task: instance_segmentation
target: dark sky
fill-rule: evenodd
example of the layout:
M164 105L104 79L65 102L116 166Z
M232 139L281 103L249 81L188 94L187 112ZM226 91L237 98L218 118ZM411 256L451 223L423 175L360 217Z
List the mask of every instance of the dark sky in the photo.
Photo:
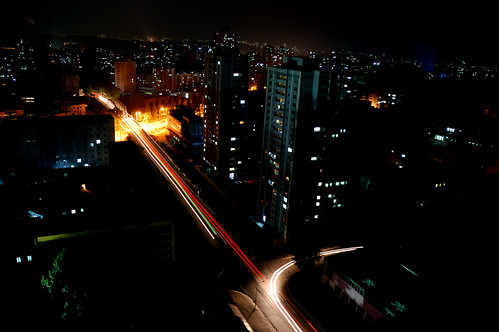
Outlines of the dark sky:
M218 26L227 26L243 40L267 42L273 44L297 45L301 49L326 50L333 46L342 47L370 47L397 51L420 57L433 57L444 53L458 56L469 55L490 59L498 56L494 37L498 31L494 3L482 4L476 2L451 2L447 5L435 1L401 2L392 1L388 4L378 1L369 2L347 1L324 1L310 0L298 2L290 1L254 0L250 1L148 0L97 1L93 0L72 1L68 0L21 1L16 15L32 18L36 23L37 31L42 33L123 36L148 36L199 39L211 39Z

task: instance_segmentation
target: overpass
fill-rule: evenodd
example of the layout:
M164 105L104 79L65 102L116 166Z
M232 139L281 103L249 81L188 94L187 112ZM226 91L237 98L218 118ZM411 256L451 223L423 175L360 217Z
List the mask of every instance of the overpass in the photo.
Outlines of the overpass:
M262 294L259 303L267 318L278 331L292 331L296 332L307 331L318 331L314 325L301 311L282 294L286 286L284 282L279 281L284 272L294 265L294 261L288 258L262 264L265 269L265 274L261 272L214 217L209 207L198 197L196 187L190 182L161 148L140 126L128 113L123 104L116 104L100 95L94 93L97 99L109 109L114 109L123 126L129 134L144 150L148 158L152 161L159 171L171 185L197 221L199 221L208 235L213 240L220 240L237 256L253 277L251 288L256 289L257 293ZM322 252L320 256L326 256L354 250L362 247L352 247L350 248L336 248Z

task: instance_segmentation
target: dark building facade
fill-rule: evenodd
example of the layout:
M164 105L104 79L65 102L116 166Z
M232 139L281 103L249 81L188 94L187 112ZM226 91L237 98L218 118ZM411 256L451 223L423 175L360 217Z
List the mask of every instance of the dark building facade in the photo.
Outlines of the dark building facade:
M34 119L21 119L0 123L2 157L7 161L1 165L14 170L36 170L66 168L98 166L109 165L108 143L114 142L114 118L110 115L90 116L46 117Z
M303 58L286 58L282 66L269 68L266 99L263 135L262 172L260 191L260 208L262 215L262 222L273 229L277 238L286 241L291 230L296 233L304 223L317 221L322 218L321 211L324 200L335 200L333 191L337 181L339 186L346 185L345 180L329 181L327 175L325 143L329 129L330 98L332 81L331 72L317 70Z
M225 182L237 182L245 179L246 151L247 115L247 104L249 73L249 63L248 58L240 54L236 48L219 47L216 52L205 57L205 81L204 104L203 145L203 161L210 173L215 175Z
M194 159L197 163L201 157L203 126L203 119L199 116L195 115L194 111L182 105L176 105L176 108L167 117L168 121L169 133L167 136L174 140L188 157Z

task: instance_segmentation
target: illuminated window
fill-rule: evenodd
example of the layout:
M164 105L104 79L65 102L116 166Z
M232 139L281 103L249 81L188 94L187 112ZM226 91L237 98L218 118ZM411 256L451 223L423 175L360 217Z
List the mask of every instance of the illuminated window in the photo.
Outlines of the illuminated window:
M101 144L101 140L99 139L97 139L96 142L96 144Z
M32 256L30 255L27 256L27 261L32 261Z
M321 131L321 127L314 127L314 132L320 132Z
M17 263L21 263L22 260L21 257L16 257L16 261Z

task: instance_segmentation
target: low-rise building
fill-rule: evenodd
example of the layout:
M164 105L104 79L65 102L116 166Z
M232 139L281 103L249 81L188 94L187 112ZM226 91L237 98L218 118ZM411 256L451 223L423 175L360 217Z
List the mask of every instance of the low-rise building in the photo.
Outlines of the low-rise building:
M46 117L30 119L20 119L16 121L1 122L0 135L0 152L5 161L1 167L10 168L17 170L36 170L79 167L102 166L109 164L109 155L108 144L114 141L114 118L110 115L94 115L90 116Z
M357 251L329 257L324 260L323 282L329 284L342 298L345 294L348 298L347 303L354 302L357 310L360 308L364 310L364 319L370 318L375 321L393 318L404 319L405 316L413 314L419 310L423 297L421 277L410 264L404 265L387 258L383 253L375 252Z

